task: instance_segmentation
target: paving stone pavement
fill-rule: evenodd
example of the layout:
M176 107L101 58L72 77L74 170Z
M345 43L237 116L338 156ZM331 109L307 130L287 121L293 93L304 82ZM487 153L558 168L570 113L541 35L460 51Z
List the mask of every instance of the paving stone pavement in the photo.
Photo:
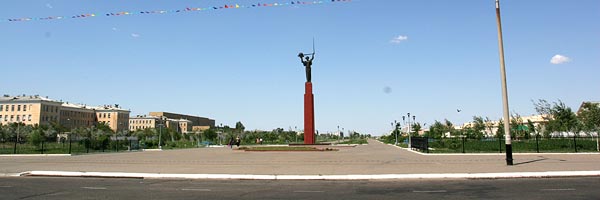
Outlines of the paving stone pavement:
M533 172L558 171L595 171L600 170L600 154L554 154L514 155L514 166L506 166L504 155L439 155L431 156L418 154L373 140L369 140L369 145L359 145L355 147L335 147L340 151L312 152L247 152L225 148L204 148L160 151L95 154L60 157L0 157L0 174L18 173L28 171L66 171L89 172L121 172L154 173L211 174L245 174L268 175L325 175L398 174L456 173Z

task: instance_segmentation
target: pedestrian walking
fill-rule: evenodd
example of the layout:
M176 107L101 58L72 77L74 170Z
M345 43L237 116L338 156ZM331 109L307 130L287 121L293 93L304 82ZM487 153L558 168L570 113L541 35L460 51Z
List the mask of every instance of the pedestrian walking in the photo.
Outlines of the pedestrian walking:
M238 148L241 142L241 140L239 136L237 136L235 142L235 143Z
M228 144L229 147L232 148L234 144L234 139L235 138L231 137Z

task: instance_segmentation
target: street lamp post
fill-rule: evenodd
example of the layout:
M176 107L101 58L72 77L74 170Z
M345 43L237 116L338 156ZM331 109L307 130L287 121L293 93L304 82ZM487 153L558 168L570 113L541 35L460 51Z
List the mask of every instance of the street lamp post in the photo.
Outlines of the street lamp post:
M501 81L502 93L503 106L504 126L505 135L506 157L506 161L507 165L513 165L512 150L510 130L509 112L508 97L506 78L505 65L503 43L502 28L501 24L500 5L499 0L495 0L496 10L496 16L498 35L499 54L500 60Z
M339 124L337 127L338 141L338 143L341 143L341 134Z
M394 122L392 124L393 128L393 132L395 136L395 144L397 147L398 143L398 132L397 130L398 124L396 120L394 120Z
M410 113L407 113L408 119L408 148L411 149L411 128L410 117Z
M16 154L17 152L17 145L19 141L20 135L19 136L20 130L20 124L21 123L17 122L17 127L15 137L16 135L15 140L13 152L13 154Z
M161 149L162 149L161 142L162 131L162 127L165 125L162 124L157 125L159 126L159 139L158 148Z
M219 137L218 135L219 139L219 145L222 145L222 137L224 136L222 136L224 128L223 130L223 126L221 122L220 124L220 129L221 129L219 133Z
M416 126L417 123L416 120L416 116L413 115L413 122ZM415 132L418 136L418 133L415 129Z

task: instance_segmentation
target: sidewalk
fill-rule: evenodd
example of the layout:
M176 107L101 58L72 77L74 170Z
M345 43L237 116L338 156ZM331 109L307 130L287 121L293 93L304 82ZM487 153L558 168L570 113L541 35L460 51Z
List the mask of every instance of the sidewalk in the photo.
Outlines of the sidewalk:
M446 155L430 156L422 155L369 139L369 145L360 145L353 148L341 148L334 152L247 152L222 148L208 148L143 152L83 155L64 157L0 157L0 174L17 174L34 171L98 172L143 173L145 177L150 177L154 174L163 174L196 176L205 177L210 176L221 177L227 175L241 179L264 176L270 179L280 179L289 175L296 177L333 177L352 176L367 179L387 176L402 178L419 174L421 178L438 174L437 177L448 178L468 178L475 175L485 178L502 177L514 177L525 172L537 172L530 177L547 177L543 174L563 172L572 176L600 176L600 154L530 154L524 155L514 154L514 166L506 166L504 155ZM480 174L497 174L491 177ZM458 177L448 174L463 174Z

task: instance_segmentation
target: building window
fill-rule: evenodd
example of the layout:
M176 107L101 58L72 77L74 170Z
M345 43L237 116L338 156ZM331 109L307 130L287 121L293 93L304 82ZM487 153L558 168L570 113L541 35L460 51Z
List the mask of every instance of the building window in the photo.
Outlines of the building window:
M108 113L108 118L111 118L111 113Z
M17 105L17 111L21 111L21 105Z
M27 105L23 105L23 111L27 111Z
M22 115L22 121L26 121L26 115Z
M31 121L32 115L30 115L32 114L28 115L28 121Z
M11 111L14 111L15 110L15 106L13 105L11 105Z
M5 111L9 111L9 106L7 105L6 104Z
M17 122L20 121L20 115L18 115L17 114L16 119ZM11 119L11 121L12 121L12 120Z
M0 115L0 122L2 119L2 115Z
M0 111L4 110L3 109L3 106L5 105L0 105Z
M10 118L10 122L12 122L14 118L14 115L11 115Z

